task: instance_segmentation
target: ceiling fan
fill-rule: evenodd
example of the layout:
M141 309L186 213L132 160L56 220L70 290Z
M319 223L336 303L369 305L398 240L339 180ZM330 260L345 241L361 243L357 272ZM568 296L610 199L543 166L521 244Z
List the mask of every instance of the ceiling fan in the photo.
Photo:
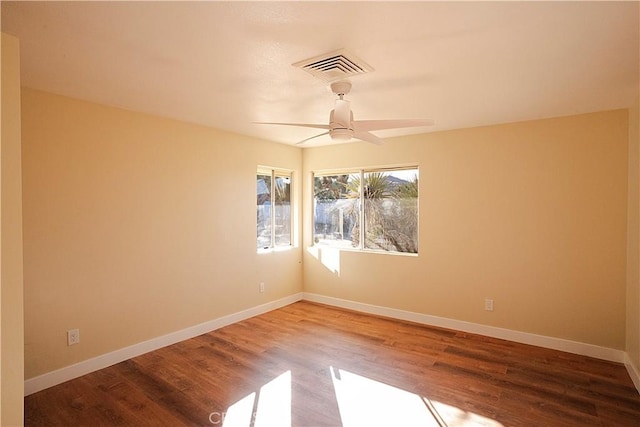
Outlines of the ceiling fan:
M303 140L296 144L302 144L312 139L323 136L328 134L334 140L347 141L353 138L376 144L381 144L385 141L370 132L372 131L399 128L430 126L434 124L433 120L428 119L400 120L353 120L353 113L350 108L350 102L344 99L344 95L348 94L351 88L351 83L348 81L338 81L330 85L331 91L339 97L335 102L335 107L330 113L329 120L329 124L285 123L281 123L269 122L260 124L293 126L325 129L328 131Z

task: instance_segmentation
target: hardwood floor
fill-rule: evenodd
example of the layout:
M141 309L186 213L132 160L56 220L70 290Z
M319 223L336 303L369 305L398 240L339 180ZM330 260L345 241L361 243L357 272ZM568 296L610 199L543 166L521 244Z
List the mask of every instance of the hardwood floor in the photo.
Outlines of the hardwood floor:
M623 365L591 358L465 333L393 320L305 302L298 302L286 307L138 357L25 397L26 426L100 426L125 425L210 426L214 425L339 426L407 425L464 426L640 426L640 398Z

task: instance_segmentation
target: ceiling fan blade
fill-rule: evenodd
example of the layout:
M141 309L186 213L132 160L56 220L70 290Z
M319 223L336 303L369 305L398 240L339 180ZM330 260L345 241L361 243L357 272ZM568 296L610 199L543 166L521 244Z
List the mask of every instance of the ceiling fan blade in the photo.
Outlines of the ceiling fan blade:
M326 135L330 134L328 133L330 132L326 132L319 134L305 139L296 143L296 145L300 145L312 139L317 138Z
M342 99L337 99L335 103L334 113L332 118L335 123L339 125L338 127L350 128L351 117L350 102Z
M359 120L353 122L353 128L357 131L369 131L400 128L430 126L434 124L434 121L430 119L409 119L407 120Z
M304 127L312 128L325 129L330 129L329 125L323 124L318 124L296 123L290 123L268 122L253 122L256 124L277 125L291 126Z
M383 140L376 136L368 132L364 131L354 131L353 138L356 138L361 140L379 145L383 144L384 142Z

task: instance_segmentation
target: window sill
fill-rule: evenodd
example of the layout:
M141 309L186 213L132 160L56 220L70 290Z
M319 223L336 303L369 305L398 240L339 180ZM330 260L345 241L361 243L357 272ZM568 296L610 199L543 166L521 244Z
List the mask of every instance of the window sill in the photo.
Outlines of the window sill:
M263 254L277 252L285 252L293 249L294 247L293 245L289 245L287 246L281 246L270 248L261 248L257 249L257 253L259 254Z
M363 249L344 246L335 246L323 244L313 244L308 247L317 250L327 250L340 251L361 253L368 254L378 254L399 256L410 257L418 257L419 253L404 252L392 251L388 251L372 249Z

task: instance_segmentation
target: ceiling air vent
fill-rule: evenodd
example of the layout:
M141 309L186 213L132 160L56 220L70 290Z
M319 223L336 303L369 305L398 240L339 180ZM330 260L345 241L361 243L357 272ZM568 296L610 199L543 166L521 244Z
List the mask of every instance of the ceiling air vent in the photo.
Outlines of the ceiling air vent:
M331 82L374 71L373 68L354 55L342 49L305 60L292 64L293 66L301 68L316 77L326 82Z

